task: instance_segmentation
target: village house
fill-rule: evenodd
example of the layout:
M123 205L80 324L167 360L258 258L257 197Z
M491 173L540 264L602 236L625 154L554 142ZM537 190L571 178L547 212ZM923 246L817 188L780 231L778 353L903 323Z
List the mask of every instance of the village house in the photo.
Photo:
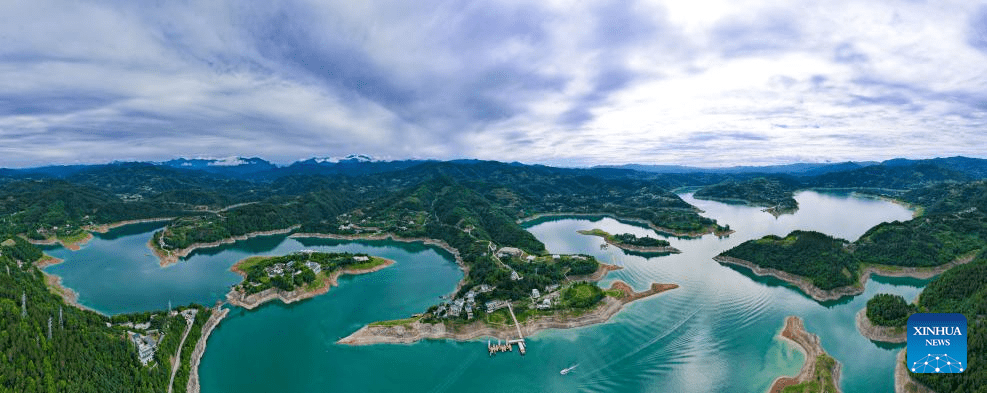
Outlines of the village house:
M492 313L497 310L507 307L508 302L501 300L492 300L494 301L489 301L485 303L486 313Z
M319 263L312 261L306 261L304 265L314 272L312 273L319 274L321 271L321 266Z

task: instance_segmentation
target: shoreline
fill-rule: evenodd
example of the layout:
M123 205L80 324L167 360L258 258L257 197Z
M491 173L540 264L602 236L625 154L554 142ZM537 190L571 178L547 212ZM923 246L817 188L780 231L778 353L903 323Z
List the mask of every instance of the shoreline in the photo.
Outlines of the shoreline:
M167 221L175 219L177 217L161 217L157 218L153 218L129 220L121 221L105 224L91 225L84 228L88 231L98 233L107 233L109 230L128 225L144 223Z
M907 333L904 327L901 328L900 333L896 327L879 326L872 323L866 315L867 308L865 307L855 315L856 328L861 335L873 341L892 343L905 343L907 340Z
M598 234L590 233L587 231L580 230L576 232L583 235L595 236L602 237L606 243L621 249L623 250L641 253L654 253L669 254L667 253L677 254L682 252L676 248L671 246L655 247L646 247L626 244L624 243L614 242L606 236Z
M894 373L895 393L935 393L934 391L911 377L906 367L906 349L901 349L898 353L895 360L896 364Z
M106 233L112 229L127 225L152 222L167 221L174 219L174 217L164 217L162 218L157 218L130 220L120 221L107 224L91 225L83 226L82 229L86 232L86 236L80 240L72 242L67 242L57 237L57 236L42 240L31 239L21 235L22 238L28 242L35 245L51 245L58 244L67 249L73 251L81 250L81 246L86 244L94 238L93 233Z
M520 224L542 218L555 217L605 217L620 221L632 222L646 225L651 229L656 231L656 232L676 237L689 238L699 238L707 234L712 234L718 236L728 236L736 231L731 230L718 232L715 228L706 230L701 232L697 231L684 232L678 231L668 228L658 226L646 220L618 216L611 213L538 213L515 221Z
M24 236L20 236L28 242L34 245L51 245L58 244L67 249L73 251L77 251L81 249L81 246L86 244L94 238L93 234L87 230L85 236L79 240L71 242L67 242L57 236L41 240L30 239Z
M787 316L783 328L779 333L778 337L794 346L805 355L805 359L801 369L795 376L780 376L773 381L768 392L773 393L780 393L787 387L814 380L817 366L817 357L821 355L828 355L822 347L819 336L806 331L803 320L796 316ZM839 383L841 368L841 364L834 359L835 365L832 373L833 383L839 393L841 391Z
M65 304L72 306L84 311L90 311L103 316L109 316L87 306L85 306L78 302L78 293L72 289L67 287L62 284L62 278L57 275L48 273L41 269L47 287L61 297Z
M232 244L238 241L247 240L254 237L287 234L299 228L301 225L294 225L287 228L275 230L253 232L238 236L223 239L218 241L206 243L194 243L185 248L179 250L169 251L161 249L159 245L154 245L154 235L149 240L147 245L159 259L159 266L164 267L177 263L179 259L186 257L196 250L217 247L226 244Z
M954 267L971 262L976 255L976 251L966 255L962 256L953 261L934 267L906 267L879 265L864 265L856 284L827 290L820 289L813 284L805 277L772 268L764 268L752 262L719 254L712 259L722 264L730 264L744 267L749 269L759 276L770 276L781 280L800 289L803 293L820 302L838 300L844 297L861 295L864 291L866 283L872 274L887 277L906 277L920 279L928 279L936 276Z
M749 207L760 208L762 212L767 212L776 218L786 214L794 214L799 210L798 206L791 208L779 208L780 205L771 205L752 202L745 199L737 198L707 197L694 196L693 197L700 200L713 201L728 204L742 204Z
M186 390L189 393L200 393L199 376L198 369L203 355L206 349L207 341L213 330L220 322L220 321L226 317L230 310L229 308L221 308L221 303L214 308L210 317L202 327L200 337L194 348L190 358L190 362L189 377Z
M272 287L260 292L248 295L235 289L230 289L225 298L229 304L251 310L275 299L280 299L282 303L288 304L314 297L328 292L331 287L338 286L338 279L343 275L358 275L376 272L394 264L394 260L378 257L374 257L384 261L380 264L366 269L342 269L334 271L323 278L323 282L318 288L308 291L303 288L299 288L293 291L287 292ZM234 264L229 270L236 273L246 279L245 272L239 269L239 265L252 257L248 257Z
M599 265L596 271L588 275L584 275L566 276L566 281L570 282L581 281L596 282L602 280L610 271L614 271L623 269L622 266L607 264L598 261Z
M480 320L463 326L447 326L443 323L431 324L416 321L407 324L391 326L379 325L365 325L355 332L337 341L337 344L354 345L393 344L411 344L425 339L436 340L446 339L460 341L470 341L483 337L509 337L517 334L517 327L511 324L501 327L491 326ZM630 286L621 281L614 281L609 290L619 290L625 294L619 300L606 295L599 306L583 314L574 316L556 314L538 317L520 324L521 333L527 337L548 329L568 329L605 323L629 304L679 287L677 284L665 284L653 283L647 291L635 292Z
M295 233L288 236L292 238L313 238L343 240L389 240L407 243L421 243L438 247L443 249L453 255L456 263L463 272L463 276L452 293L457 293L465 284L470 271L469 266L465 264L458 250L442 240L420 237L408 238L399 236L392 233L376 234L366 234L346 235L308 232L310 233Z
M78 302L78 293L74 290L63 285L62 282L62 277L45 271L44 268L62 263L64 260L45 254L43 257L34 263L44 276L44 280L49 290L60 296L66 304L77 308L81 310L94 312L100 315L106 316L108 315L86 306Z

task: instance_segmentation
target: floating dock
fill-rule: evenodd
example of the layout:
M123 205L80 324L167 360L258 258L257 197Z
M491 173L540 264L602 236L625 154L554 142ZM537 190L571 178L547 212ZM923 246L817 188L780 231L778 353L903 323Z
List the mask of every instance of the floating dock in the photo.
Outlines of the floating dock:
M525 341L521 331L519 323L513 311L512 305L508 302L508 309L517 329L518 337L517 339L513 339L498 340L496 344L489 340L488 341L488 352L490 356L500 352L504 352L513 351L513 345L517 343L520 355L525 355L526 351Z

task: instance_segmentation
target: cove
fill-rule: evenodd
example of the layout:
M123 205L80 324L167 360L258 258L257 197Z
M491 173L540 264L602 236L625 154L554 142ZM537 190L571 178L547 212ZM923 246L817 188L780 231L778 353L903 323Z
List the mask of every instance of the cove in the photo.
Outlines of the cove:
M236 307L211 335L200 369L202 392L331 391L555 391L652 392L765 391L776 376L796 373L803 358L797 350L775 338L787 314L803 317L807 329L821 337L824 349L843 364L842 390L849 392L884 392L893 390L893 358L900 347L875 344L855 332L854 315L876 293L887 292L913 299L928 281L882 278L870 279L864 294L832 304L819 304L786 285L717 264L711 257L746 240L769 234L784 235L795 229L815 230L853 241L878 222L911 219L911 211L889 202L849 195L808 191L797 194L800 211L776 218L756 207L697 200L687 193L680 196L737 232L728 237L705 236L698 239L667 239L683 253L657 257L629 255L613 247L601 250L602 238L577 234L576 230L598 228L611 232L656 236L651 230L609 219L563 218L531 222L528 229L554 253L585 253L625 268L610 274L601 286L619 278L641 291L651 282L678 283L680 289L632 304L606 324L567 330L550 330L531 337L525 358L513 353L489 358L483 342L428 341L409 345L342 346L334 341L375 320L401 318L420 312L453 290L463 274L443 250L412 243L339 241L277 237L256 238L195 253L172 267L160 268L144 246L153 229L125 227L95 239L78 252L50 249L49 253L67 261L46 270L63 277L65 285L79 292L81 303L107 313L149 310L189 301L212 304L239 278L227 268L246 255L275 255L306 248L337 251L358 251L394 259L395 265L370 275L346 278L325 295L287 306L274 301L250 312ZM565 377L559 370L577 363L581 366Z

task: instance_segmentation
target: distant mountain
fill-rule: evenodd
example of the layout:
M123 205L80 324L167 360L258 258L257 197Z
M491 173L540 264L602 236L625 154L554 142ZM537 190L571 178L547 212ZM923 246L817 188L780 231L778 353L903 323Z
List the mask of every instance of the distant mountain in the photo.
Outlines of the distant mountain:
M716 168L709 168L673 165L652 165L630 164L615 166L597 166L593 168L615 168L628 169L647 172L669 174L709 173L726 174L758 173L763 174L785 174L803 176L813 176L832 172L845 171L878 164L878 162L862 162L824 163L798 163L782 165L764 166L739 166Z
M160 164L165 166L182 169L190 169L225 175L233 177L239 177L251 175L276 169L277 166L268 161L257 157L247 158L234 156L225 158L196 158L192 159L180 158L167 161Z
M321 164L326 163L332 164L345 163L353 163L376 162L383 160L378 160L368 155L360 154L351 154L344 157L333 157L315 158L309 159Z
M266 173L266 176L274 178L292 175L344 175L355 176L396 171L405 169L430 161L418 160L386 161L381 161L365 155L351 155L341 158L330 157L326 158L313 158L302 161L298 161L288 166Z
M918 160L914 160L901 158L893 159L882 162L883 165L891 167L908 166L919 164L930 164L960 172L965 174L973 178L987 178L987 160L982 159L958 156L954 157L940 158Z

